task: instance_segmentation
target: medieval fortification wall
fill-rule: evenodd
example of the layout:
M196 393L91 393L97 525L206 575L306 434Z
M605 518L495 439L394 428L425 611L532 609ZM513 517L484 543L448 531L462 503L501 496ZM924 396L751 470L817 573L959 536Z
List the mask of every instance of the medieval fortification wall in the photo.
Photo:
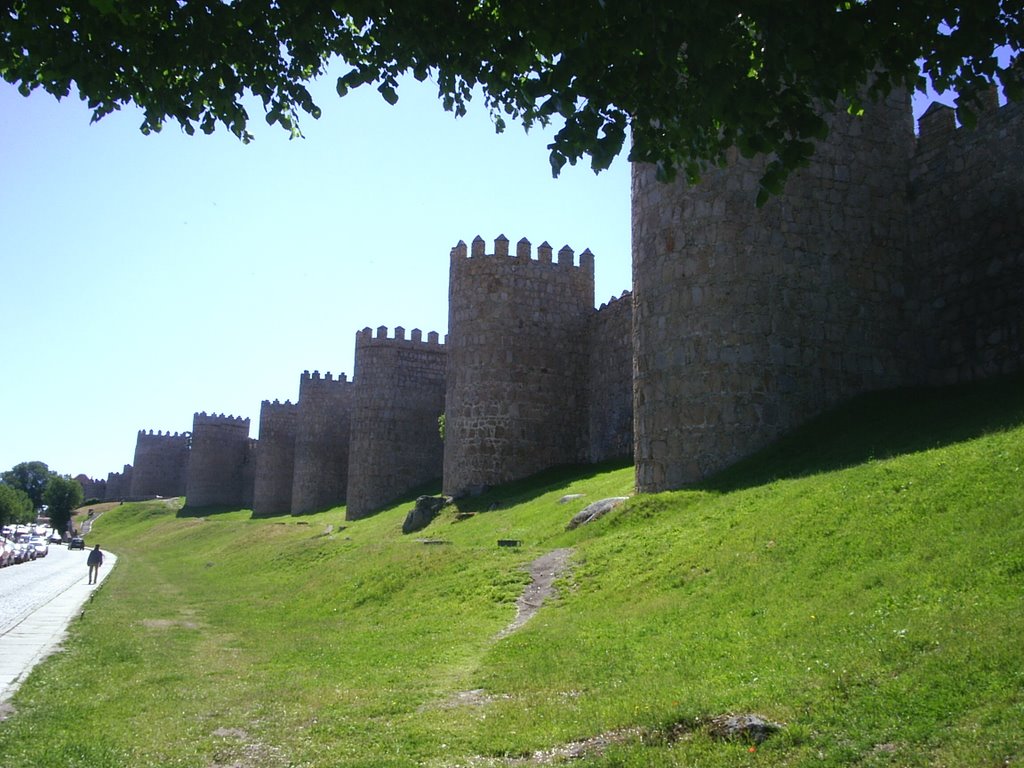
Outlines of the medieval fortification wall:
M430 332L424 341L420 329L413 329L410 339L405 339L405 328L395 327L394 338L388 338L388 329L381 325L374 336L370 327L356 333L354 378L355 389L348 471L347 519L359 519L422 484L442 479L444 444L440 438L438 420L445 407L445 376L447 361L445 346L440 343L438 333Z
M261 404L259 436L256 449L255 476L253 491L253 514L259 517L290 513L291 509L295 463L295 451L298 422L298 405L288 401L284 402L264 400Z
M857 119L845 114L830 118L831 132L807 167L791 175L783 193L758 210L752 203L764 162L733 157L730 167L709 172L698 187L658 184L651 166L633 167L634 312L637 491L660 491L697 481L755 451L816 414L850 396L874 389L926 382L950 382L1020 367L1021 275L1020 109L988 110L982 131L969 135L945 125L945 136L936 136L930 119L923 121L922 139L915 141L908 95L896 92Z
M106 479L93 479L82 473L73 478L79 483L83 490L83 498L86 500L96 499L101 501L106 500Z
M922 383L939 384L960 382L1020 369L1024 362L1022 297L1024 277L1024 104L1011 103L999 109L995 92L990 92L978 110L978 123L974 129L955 128L952 110L936 103L920 118L918 146L911 162L908 195L910 229L907 319L916 324Z
M135 499L146 498L156 496L171 497L184 495L186 490L190 437L189 433L168 433L139 430L137 438L129 497Z
M625 290L618 298L614 297L591 314L588 332L588 344L589 358L586 378L589 446L588 460L593 463L631 457L633 450L633 377L632 294Z
M650 166L633 167L633 290L594 310L594 255L541 244L536 252L524 238L511 254L506 237L497 238L491 255L480 237L451 249L448 341L384 327L357 333L354 382L304 372L297 405L263 403L260 447L253 461L247 420L195 414L186 490L190 506L252 503L259 514L299 514L348 502L350 517L361 517L442 473L444 493L458 496L562 464L634 456L638 492L656 492L695 482L751 454L822 411L862 392L892 387L962 382L1024 368L1024 163L1024 105L998 106L994 96L980 106L976 130L957 128L948 109L933 106L922 118L916 138L908 94L895 92L857 118L844 113L829 117L830 132L807 166L790 175L783 192L758 209L753 203L766 161L732 156L729 167L709 171L698 187L658 183ZM173 474L156 459L169 436L140 434L135 468L107 476L105 498L124 498ZM437 436L437 415L447 414L443 452Z
M353 387L344 373L335 380L329 372L322 377L318 371L305 372L301 375L297 420L291 507L292 514L304 514L344 503L347 494Z
M108 474L105 484L105 493L104 500L123 500L129 497L131 489L133 467L128 464L124 464L122 472L116 473L112 472Z
M254 475L252 464L252 445L249 439L250 420L246 418L202 413L194 413L186 490L187 503L192 507L203 507L216 505L249 507L252 500L252 479Z
M594 305L594 261L589 250L581 253L578 266L568 245L552 260L552 248L545 242L538 247L536 259L531 258L531 244L523 238L510 256L507 238L497 238L493 254L486 254L484 241L477 236L469 250L463 241L451 250L449 291L448 384L446 399L446 439L444 461L444 493L457 496L485 486L501 484L554 465L584 461L587 449L587 415L585 390L580 389L588 363L587 322Z

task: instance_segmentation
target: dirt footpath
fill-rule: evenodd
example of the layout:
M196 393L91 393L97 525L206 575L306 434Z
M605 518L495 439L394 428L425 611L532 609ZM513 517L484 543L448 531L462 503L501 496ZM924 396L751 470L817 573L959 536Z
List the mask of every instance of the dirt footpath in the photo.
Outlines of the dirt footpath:
M532 581L517 600L517 615L511 624L499 633L498 638L504 637L519 629L531 618L535 615L547 598L554 594L554 582L561 577L568 567L572 551L571 547L554 550L534 560L528 568Z

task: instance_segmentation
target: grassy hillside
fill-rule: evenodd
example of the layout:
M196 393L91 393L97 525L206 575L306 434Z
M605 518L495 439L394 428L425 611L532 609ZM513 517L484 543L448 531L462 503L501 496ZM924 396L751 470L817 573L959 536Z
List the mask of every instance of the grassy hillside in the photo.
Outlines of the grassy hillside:
M248 511L185 517L174 503L128 504L108 512L97 522L92 539L119 554L118 566L72 629L66 650L36 670L14 700L15 714L0 724L0 762L3 766L261 768L352 766L488 766L551 764L573 754L596 766L1004 766L1024 761L1024 425L1024 381L1018 378L970 388L863 398L698 489L634 498L603 518L569 533L564 525L587 501L631 493L632 468L548 474L448 509L425 531L405 537L399 532L408 501L366 520L346 524L343 509L302 518L250 519ZM558 595L517 632L500 635L513 619L530 562L555 548L571 548L570 568L558 582ZM785 726L761 745L714 740L707 724L725 713L756 713ZM523 540L519 549L495 546L507 538Z

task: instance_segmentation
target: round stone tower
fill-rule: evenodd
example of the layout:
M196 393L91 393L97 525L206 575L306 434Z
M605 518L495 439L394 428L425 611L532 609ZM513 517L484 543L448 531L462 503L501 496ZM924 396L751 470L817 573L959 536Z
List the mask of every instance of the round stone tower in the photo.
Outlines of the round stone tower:
M154 496L171 497L185 495L186 477L189 454L190 437L189 433L177 434L139 430L137 438L129 496L135 500Z
M451 252L449 294L448 375L445 412L444 493L457 497L529 475L547 467L586 461L588 448L588 422L585 374L588 364L587 327L594 305L594 261L589 249L581 254L576 266L573 252L567 245L552 260L552 248L544 242L533 260L529 241L522 239L510 256L508 240L502 235L495 241L494 254L485 254L484 240L475 238L469 251L462 241Z
M352 384L343 373L335 380L328 371L322 378L318 370L311 373L305 371L301 377L297 417L291 509L293 515L305 514L345 503L347 488L352 397Z
M906 330L900 321L905 285L905 187L914 138L908 95L894 92L886 101L869 105L862 119L843 114L829 118L830 136L818 147L808 166L793 173L782 192L757 209L754 202L765 161L732 155L729 167L709 170L697 186L658 183L653 166L633 166L634 397L637 491L656 492L695 482L752 453L818 413L852 395L897 384L911 361Z
M251 499L251 468L246 466L250 460L249 418L201 413L194 414L186 489L186 501L189 507L197 508L216 505L243 506Z
M354 380L355 391L350 444L346 513L348 520L364 517L410 490L441 478L443 465L443 445L439 432L438 419L445 409L446 352L437 332L430 332L424 340L420 329L413 329L408 340L403 327L394 328L394 338L388 338L387 327L380 326L375 337L369 327L356 334Z
M253 516L258 517L290 513L291 507L298 412L298 406L288 401L284 402L264 400L261 405L259 439L256 449L256 466L253 495Z

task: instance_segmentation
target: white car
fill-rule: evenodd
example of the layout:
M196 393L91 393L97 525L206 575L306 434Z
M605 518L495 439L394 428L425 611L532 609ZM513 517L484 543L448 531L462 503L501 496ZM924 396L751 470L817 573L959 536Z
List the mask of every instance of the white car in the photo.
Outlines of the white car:
M48 553L48 542L41 536L32 536L28 544L36 550L36 557L45 557Z
M15 564L15 544L6 537L0 537L0 567L4 567Z
M36 559L36 553L34 548L29 546L28 541L15 541L15 563L22 563Z

